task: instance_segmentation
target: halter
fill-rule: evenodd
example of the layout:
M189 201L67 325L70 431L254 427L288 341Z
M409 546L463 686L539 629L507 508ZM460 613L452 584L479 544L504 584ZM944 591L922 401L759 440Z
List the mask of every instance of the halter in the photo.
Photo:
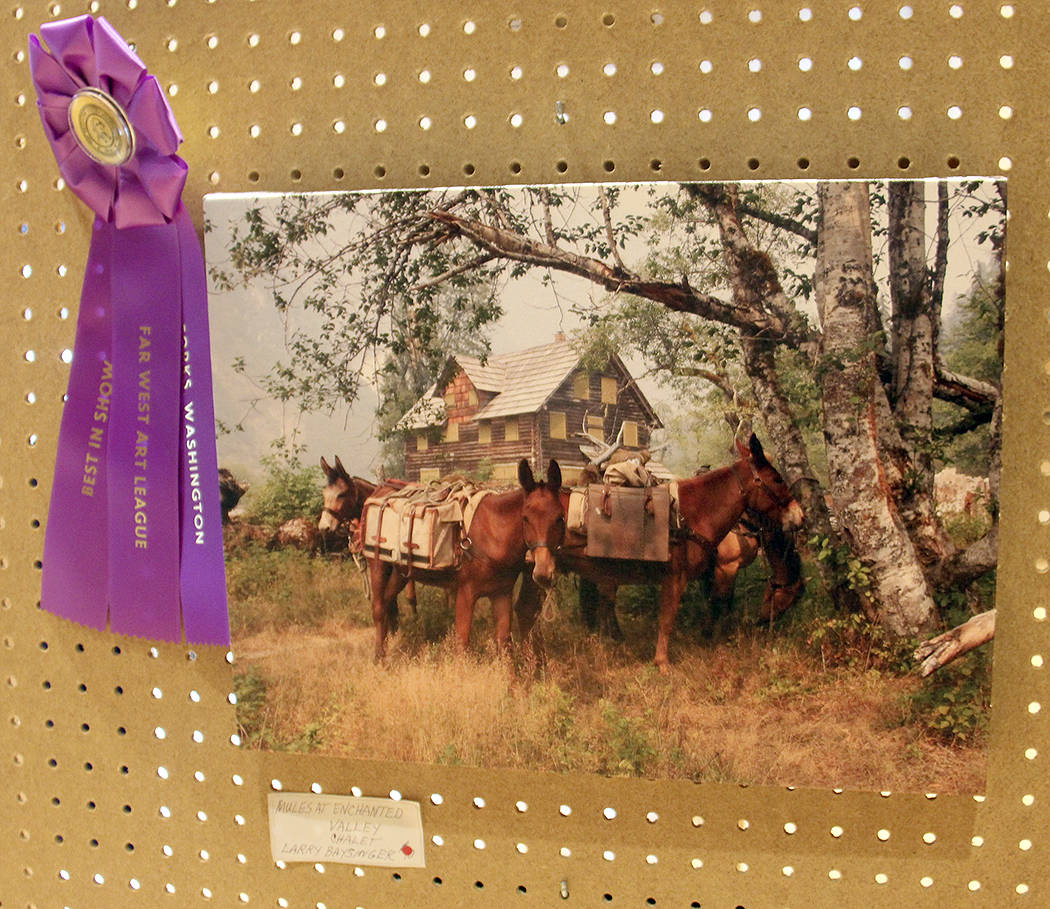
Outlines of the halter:
M332 508L326 506L322 508L322 513L328 514L336 520L336 527L348 522L346 518L342 517Z
M770 485L757 471L749 459L747 462L754 486L761 488L774 503L778 507L782 509L790 505L795 498L789 490L786 494L781 494ZM737 469L737 461L731 465L732 472L742 493L746 495L748 491Z

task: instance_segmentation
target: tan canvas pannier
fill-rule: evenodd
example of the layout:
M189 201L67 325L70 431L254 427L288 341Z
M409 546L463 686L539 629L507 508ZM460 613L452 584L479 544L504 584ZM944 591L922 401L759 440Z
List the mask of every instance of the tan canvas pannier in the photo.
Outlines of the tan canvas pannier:
M417 493L417 498L396 494L366 500L362 514L364 555L410 567L437 569L458 567L461 551L460 544L463 522L463 507L458 498L433 503Z

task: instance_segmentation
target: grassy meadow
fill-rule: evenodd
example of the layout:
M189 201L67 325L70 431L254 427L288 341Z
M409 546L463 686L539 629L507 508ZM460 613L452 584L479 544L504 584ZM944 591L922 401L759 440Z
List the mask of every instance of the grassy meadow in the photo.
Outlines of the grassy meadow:
M387 665L372 664L373 630L361 577L353 562L246 545L230 550L227 563L234 642L237 715L243 739L251 747L430 763L759 784L974 793L984 790L991 652L977 652L923 681L915 675L908 642L889 642L859 619L832 617L808 565L809 586L801 601L773 629L755 622L766 574L761 558L742 574L737 587L736 628L715 642L705 636L706 601L699 588L688 591L672 639L670 676L661 676L650 662L655 640L656 596L646 588L621 589L617 610L627 641L618 644L589 635L580 622L573 578L559 580L557 609L539 624L548 658L541 667L524 647L509 661L494 654L488 604L480 602L469 653L457 653L448 637L453 617L441 591L421 587L419 615L402 608L402 630L391 639Z

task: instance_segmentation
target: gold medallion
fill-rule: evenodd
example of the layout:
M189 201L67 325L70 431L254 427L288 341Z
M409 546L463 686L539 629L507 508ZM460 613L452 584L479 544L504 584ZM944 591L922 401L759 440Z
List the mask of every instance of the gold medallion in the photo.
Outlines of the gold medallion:
M93 160L103 165L119 166L131 158L135 149L134 131L124 111L111 96L96 88L88 87L78 91L73 95L68 111L69 126L79 146Z

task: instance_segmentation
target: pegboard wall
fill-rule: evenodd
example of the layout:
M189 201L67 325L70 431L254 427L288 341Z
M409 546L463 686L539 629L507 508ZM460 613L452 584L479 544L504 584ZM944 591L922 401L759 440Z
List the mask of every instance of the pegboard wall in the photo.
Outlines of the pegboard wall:
M8 1L2 9L2 192L0 402L0 714L0 905L7 907L239 906L622 906L641 907L1042 906L1050 901L1046 851L1050 814L1047 653L1050 538L1049 187L1046 147L1046 4L1032 0L739 2L387 3L143 0L80 3ZM587 181L1008 175L1010 210L1004 481L990 772L984 797L848 793L571 778L245 752L236 743L229 654L92 632L39 611L40 563L58 426L90 227L90 213L61 184L37 115L25 48L41 22L87 11L109 18L164 86L186 140L181 152L191 167L184 199L199 222L205 192ZM269 855L265 797L277 785L288 791L400 793L423 803L428 865L402 871L274 864Z

